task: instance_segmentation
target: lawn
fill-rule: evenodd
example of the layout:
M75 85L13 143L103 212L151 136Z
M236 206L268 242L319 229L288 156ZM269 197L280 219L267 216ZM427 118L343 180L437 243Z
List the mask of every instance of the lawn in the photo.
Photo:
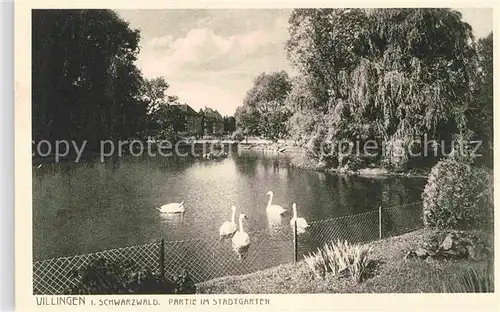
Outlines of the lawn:
M377 263L375 269L367 280L358 284L350 279L328 275L323 279L315 277L305 262L301 261L296 264L287 264L242 276L225 277L201 283L197 287L199 293L218 294L264 293L271 294L306 293L426 293L443 292L443 285L448 282L456 284L458 277L458 272L467 267L482 269L487 265L487 261L457 260L433 260L405 259L406 251L414 249L433 235L434 230L423 229L413 232L370 243L372 247L372 257Z

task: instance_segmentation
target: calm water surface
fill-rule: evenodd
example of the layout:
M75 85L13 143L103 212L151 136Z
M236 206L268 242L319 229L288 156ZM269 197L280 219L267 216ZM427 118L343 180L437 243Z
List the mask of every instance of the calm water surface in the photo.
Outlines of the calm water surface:
M337 176L291 168L285 155L261 151L233 150L228 158L221 160L204 161L193 157L125 157L113 162L100 163L96 161L76 164L50 164L33 170L33 244L34 260L39 260L145 243L164 238L168 241L192 239L206 241L218 241L218 229L223 222L230 219L230 208L233 204L250 218L244 223L248 233L265 233L290 232L289 223L292 203L297 203L299 215L311 221L353 214L377 209L379 205L391 206L418 201L425 182L421 179L395 178L372 178ZM186 212L183 217L163 217L155 208L168 202L185 202ZM278 219L269 219L265 209L268 199L266 193L271 190L275 193L273 203L281 205L290 211L288 215ZM199 243L196 248L205 248L206 243ZM255 248L264 248L259 244L251 244ZM289 251L282 257L289 257Z

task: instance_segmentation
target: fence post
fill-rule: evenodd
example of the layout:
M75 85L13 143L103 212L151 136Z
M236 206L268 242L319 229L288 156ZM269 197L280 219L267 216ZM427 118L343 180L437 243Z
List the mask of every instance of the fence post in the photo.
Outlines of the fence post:
M165 243L163 238L161 239L160 250L159 260L160 274L161 278L164 278L164 261L165 263L164 254L164 245Z
M382 239L382 208L383 207L379 206L379 239Z
M295 220L294 223L293 232L294 250L294 263L297 263L298 257L298 247L297 230L297 220Z

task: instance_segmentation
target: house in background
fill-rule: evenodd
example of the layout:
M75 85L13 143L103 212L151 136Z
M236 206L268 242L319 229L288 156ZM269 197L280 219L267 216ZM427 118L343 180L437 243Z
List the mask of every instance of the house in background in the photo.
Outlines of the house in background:
M221 136L224 132L224 119L218 111L210 108L206 107L198 112L194 111L188 104L171 104L170 108L174 114L174 118L175 122L174 127L175 131L180 135L185 137L190 136L195 136L197 137L206 135L211 136Z
M212 135L219 136L223 134L224 126L223 118L219 112L210 108L205 107L205 109L203 112L203 134L206 135Z
M183 128L178 130L185 136L199 136L202 132L203 128L202 127L203 120L203 116L192 109L189 105L185 104L180 104L176 105L171 105L170 108L177 110L178 114L182 120Z

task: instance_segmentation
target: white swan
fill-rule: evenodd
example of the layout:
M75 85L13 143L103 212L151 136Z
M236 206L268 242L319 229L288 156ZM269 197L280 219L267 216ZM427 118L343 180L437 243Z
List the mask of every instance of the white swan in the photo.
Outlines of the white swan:
M265 194L269 196L270 196L266 209L267 213L277 214L281 215L285 213L286 211L287 210L278 205L272 205L273 194L272 190Z
M237 226L235 221L236 207L234 206L231 207L232 212L232 216L231 221L227 221L222 224L219 230L219 234L221 238L225 236L229 236L233 234L237 230Z
M241 254L241 252L248 248L250 244L250 238L248 234L244 231L243 226L243 219L247 218L245 214L241 213L240 212L239 221L239 230L234 234L232 238L232 242L233 248L239 255L240 260L242 259Z
M163 205L159 208L155 208L158 210L162 213L181 213L185 212L184 202L180 202L182 203L171 203Z
M307 222L304 218L298 218L297 216L297 212L296 203L293 203L292 208L293 206L293 216L291 220L290 221L290 225L293 229L296 221L297 227L297 233L304 233L307 227L309 227L308 223Z

